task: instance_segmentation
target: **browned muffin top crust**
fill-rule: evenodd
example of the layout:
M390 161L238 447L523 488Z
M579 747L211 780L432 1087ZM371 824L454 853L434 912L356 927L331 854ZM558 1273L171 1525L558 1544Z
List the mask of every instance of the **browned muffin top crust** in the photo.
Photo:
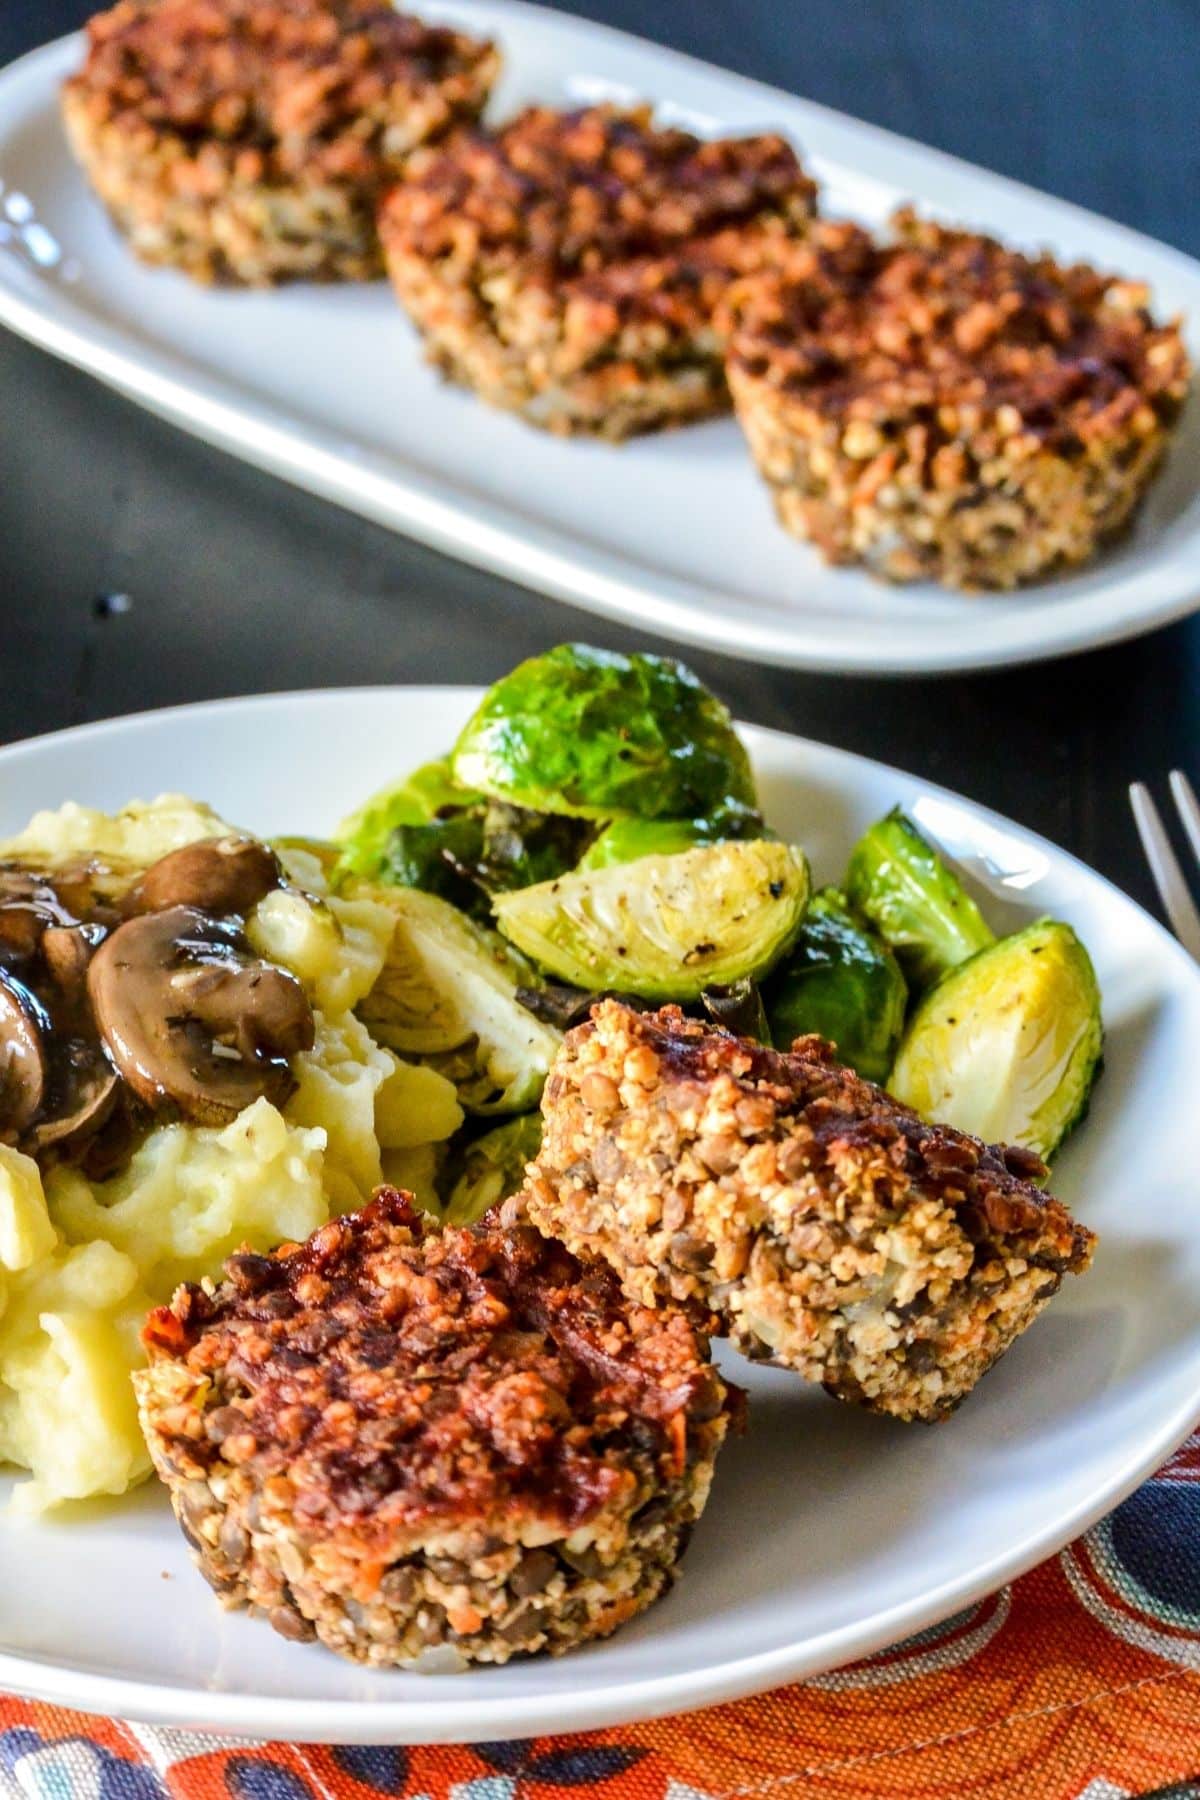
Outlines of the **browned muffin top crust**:
M980 234L946 228L904 209L892 221L892 243L878 244L852 223L822 223L776 269L750 277L730 292L725 319L732 364L828 417L873 420L919 414L948 437L997 414L1006 433L1022 431L1067 454L1121 432L1139 409L1148 407L1163 424L1173 422L1186 394L1189 366L1177 321L1159 326L1150 315L1145 285L1102 274L1085 264L1061 265L1047 253L1028 257Z
M669 254L689 242L781 212L804 220L814 211L816 189L785 140L773 134L707 142L682 129L654 125L651 108L602 105L566 112L531 106L493 136L466 132L440 151L431 151L414 167L412 180L394 192L386 217L412 253L430 259L461 253L468 244L482 262L502 266L520 262L524 279L595 275L629 259Z
M89 22L86 66L70 85L88 94L107 118L166 129L190 142L214 139L273 154L286 169L319 163L326 174L353 178L371 163L370 124L394 94L439 89L451 115L457 99L468 102L477 91L479 65L496 60L492 46L447 28L431 27L379 0L123 0Z
M799 1038L785 1054L690 1018L671 1005L646 1015L608 999L567 1034L545 1087L543 1139L520 1199L526 1217L581 1257L606 1260L633 1301L681 1306L754 1359L768 1357L848 1401L907 1420L942 1418L952 1411L1054 1296L1066 1275L1088 1267L1094 1236L1036 1184L1043 1166L1028 1150L988 1144L917 1114L833 1059L832 1048L817 1037Z
M715 1419L725 1408L725 1388L706 1360L706 1344L676 1311L652 1312L630 1306L605 1268L587 1268L528 1227L486 1222L475 1231L427 1232L407 1196L385 1187L363 1212L332 1221L303 1246L232 1257L214 1294L190 1285L149 1318L144 1337L152 1362L172 1359L214 1391L199 1440L195 1407L177 1406L183 1459L198 1470L219 1458L247 1470L261 1489L286 1476L296 1517L310 1531L353 1530L360 1541L393 1547L398 1534L531 1512L571 1530L625 1499L635 1483L625 1447L631 1439L656 1456L664 1478L682 1475L689 1452L689 1423ZM169 1412L155 1422L169 1446L173 1421Z
M955 1129L930 1122L836 1060L833 1048L818 1036L797 1039L789 1052L780 1052L684 1016L678 1008L667 1006L655 1014L631 1014L628 1029L655 1056L661 1081L709 1090L726 1079L738 1127L768 1137L776 1126L789 1131L796 1160L818 1177L826 1169L831 1180L845 1180L850 1169L863 1187L892 1188L908 1180L918 1184L922 1195L951 1206L975 1238L991 1235L1057 1237L1062 1268L1073 1268L1089 1255L1093 1234L1073 1219L1061 1202L1035 1185L1048 1172L1034 1151L1018 1146L988 1145ZM596 1026L590 1021L572 1032L572 1040L587 1036ZM551 1073L547 1104L554 1105L556 1076ZM715 1167L721 1160L721 1146L709 1143Z
M684 1016L679 1009L668 1005L655 1014L630 1014L630 1030L655 1056L661 1080L709 1088L725 1077L743 1097L734 1102L739 1125L767 1135L775 1124L799 1127L807 1167L827 1166L832 1174L848 1162L869 1176L874 1163L876 1176L919 1178L922 1192L976 1216L980 1237L989 1231L1040 1236L1057 1225L1062 1230L1064 1263L1072 1265L1091 1243L1091 1233L1074 1221L1061 1203L1034 1184L1048 1172L1036 1153L1020 1146L991 1146L951 1128L932 1123L837 1061L832 1047L816 1035L797 1039L790 1052L781 1052ZM572 1039L587 1037L595 1027L594 1020L574 1029ZM548 1105L554 1106L557 1077L552 1073L547 1092Z

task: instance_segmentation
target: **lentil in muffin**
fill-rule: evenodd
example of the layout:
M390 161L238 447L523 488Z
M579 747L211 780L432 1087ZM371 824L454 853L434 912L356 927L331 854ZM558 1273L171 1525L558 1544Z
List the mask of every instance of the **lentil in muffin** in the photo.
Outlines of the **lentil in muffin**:
M984 1143L943 1125L931 1124L835 1060L819 1038L800 1038L786 1054L686 1017L675 1006L644 1014L609 999L567 1034L545 1089L543 1142L520 1203L530 1220L583 1259L604 1258L636 1306L688 1307L707 1329L719 1330L750 1358L776 1360L845 1399L902 1419L937 1419L952 1411L1057 1292L1064 1274L1087 1268L1095 1239L1035 1183L1046 1171L1032 1152Z
M380 193L399 176L414 148L479 115L499 68L493 45L396 11L384 0L120 0L90 21L85 66L65 83L61 101L70 141L93 186L137 254L149 262L174 265L200 280L262 285L288 279L367 279L383 273L375 219Z
M600 105L569 112L531 106L494 135L468 131L418 158L382 208L381 229L391 281L438 368L488 400L554 432L587 432L611 439L728 410L729 399L712 315L731 277L753 267L780 242L805 231L815 208L815 189L787 142L774 135L704 142L685 130L654 124L650 107Z
M318 1638L331 1649L367 1664L451 1668L545 1649L555 1654L614 1630L665 1592L705 1500L732 1402L700 1336L677 1308L649 1310L628 1303L605 1265L587 1268L526 1225L487 1218L476 1230L429 1230L404 1194L382 1188L367 1208L324 1225L304 1246L232 1257L220 1286L184 1286L146 1325L150 1366L135 1377L146 1441L201 1570L227 1606L251 1605L287 1638Z
M979 234L948 229L905 210L895 215L890 242L878 243L854 224L825 221L778 259L730 288L718 319L728 341L728 376L738 416L783 525L835 563L859 563L893 581L930 578L963 589L1010 588L1087 560L1131 519L1163 457L1188 389L1190 369L1178 322L1156 323L1144 285L1019 252Z

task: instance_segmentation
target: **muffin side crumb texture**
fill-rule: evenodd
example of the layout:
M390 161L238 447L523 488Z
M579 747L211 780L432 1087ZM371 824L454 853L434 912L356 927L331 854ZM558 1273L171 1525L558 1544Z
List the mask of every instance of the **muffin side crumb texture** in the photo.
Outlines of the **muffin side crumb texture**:
M1129 522L1159 466L1187 393L1191 372L1178 321L1156 324L1145 286L1041 255L1028 257L985 236L945 228L903 210L892 220L892 240L881 245L849 223L824 223L772 270L752 275L731 288L719 320L729 339L728 374L736 410L783 525L835 563L860 563L889 580L934 579L958 589L1008 589L1084 562Z
M226 1606L254 1606L287 1638L312 1638L357 1661L438 1671L540 1650L556 1653L613 1631L665 1591L705 1501L731 1398L707 1357L707 1346L677 1309L649 1312L627 1303L604 1265L589 1269L521 1223L427 1233L406 1195L382 1188L368 1208L325 1225L305 1246L232 1258L216 1291L187 1286L146 1325L151 1365L136 1378L140 1412L153 1458L199 1566Z
M728 410L730 404L713 314L726 285L809 225L817 193L787 142L773 135L710 142L653 122L651 109L602 105L565 113L531 106L493 136L463 132L443 148L421 153L383 207L380 226L392 283L438 368L485 399L555 433L592 433L612 440Z
M142 260L175 266L199 280L261 286L287 280L363 280L384 273L375 217L381 192L400 175L413 149L478 116L499 71L495 46L397 12L383 0L123 0L90 21L85 66L63 85L62 108L71 148L119 229Z
M532 1221L583 1258L604 1257L636 1304L684 1305L752 1358L773 1358L843 1398L904 1419L937 1419L953 1409L1059 1289L1063 1275L1087 1267L1095 1239L1034 1182L1043 1167L1029 1151L991 1147L947 1127L927 1124L884 1092L837 1064L821 1039L802 1039L785 1055L684 1017L676 1007L645 1015L607 1000L567 1036L546 1087L544 1140L521 1203Z

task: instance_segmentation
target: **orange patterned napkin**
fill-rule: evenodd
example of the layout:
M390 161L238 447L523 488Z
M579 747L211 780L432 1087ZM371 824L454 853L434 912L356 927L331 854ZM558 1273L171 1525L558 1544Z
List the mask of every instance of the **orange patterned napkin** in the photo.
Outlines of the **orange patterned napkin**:
M752 1699L676 1718L579 1736L457 1747L399 1748L254 1745L95 1719L16 1699L0 1699L0 1800L327 1800L565 1800L695 1800L1118 1800L1153 1794L1157 1800L1200 1800L1200 1437L1199 1432L1158 1474L1093 1531L1023 1579L926 1633L837 1673Z

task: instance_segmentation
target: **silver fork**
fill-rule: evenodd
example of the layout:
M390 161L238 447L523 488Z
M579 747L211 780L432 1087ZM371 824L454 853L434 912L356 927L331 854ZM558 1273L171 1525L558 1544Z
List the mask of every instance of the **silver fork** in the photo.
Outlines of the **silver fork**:
M1181 943L1196 960L1200 962L1200 914L1183 871L1169 839L1156 804L1144 782L1134 782L1129 789L1131 807L1152 876L1170 925ZM1169 786L1181 822L1194 855L1200 863L1200 802L1187 776L1177 769L1170 772Z

